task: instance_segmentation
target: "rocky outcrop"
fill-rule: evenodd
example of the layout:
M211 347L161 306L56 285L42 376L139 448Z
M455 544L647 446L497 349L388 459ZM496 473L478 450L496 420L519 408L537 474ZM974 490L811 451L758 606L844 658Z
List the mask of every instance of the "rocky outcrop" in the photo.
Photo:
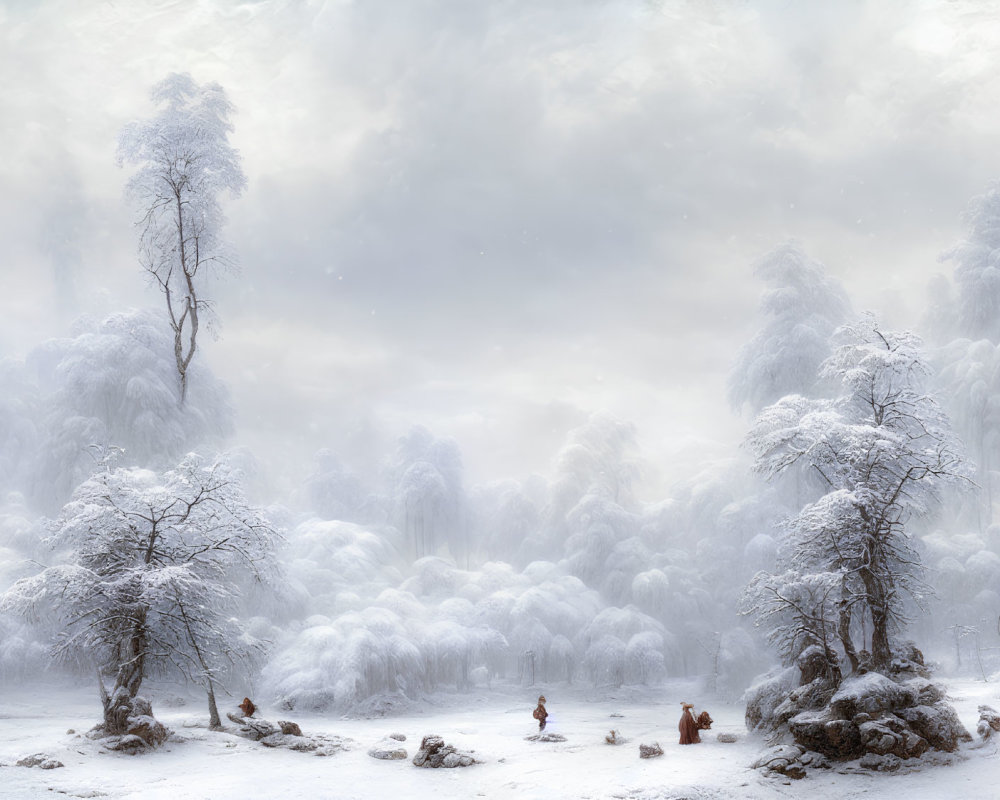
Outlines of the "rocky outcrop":
M471 752L460 752L453 746L445 744L442 737L434 735L430 735L423 738L421 746L411 762L416 766L430 768L445 768L468 767L479 762Z
M47 770L65 767L63 763L45 754L39 753L23 757L16 762L16 766L23 767L36 767Z
M972 740L953 708L945 702L943 689L925 678L901 671L907 678L898 681L874 671L848 678L822 703L824 691L817 691L816 679L809 685L796 689L776 708L773 717L782 720L795 745L805 752L817 753L831 761L845 761L869 757L880 764L879 768L922 756L930 749L952 753L961 742Z
M129 697L123 690L119 690L107 700L107 709L105 715L105 723L96 727L88 733L89 737L98 740L110 750L135 754L157 746L166 741L171 733L164 725L154 718L150 702L142 696ZM116 732L110 735L109 726Z
M232 713L228 713L227 718L238 726L237 735L255 741L260 741L268 737L281 732L279 728L274 724L266 720L260 719L255 719L248 716L239 716Z
M897 664L892 677L876 672L868 672L847 678L835 686L815 669L803 672L803 677L816 676L808 683L790 690L779 703L775 697L778 681L762 684L755 695L758 705L752 714L759 723L757 729L771 734L773 747L759 759L759 766L768 771L794 778L809 767L828 766L834 762L857 761L860 769L894 771L911 760L921 758L930 751L954 752L960 744L971 739L951 705L947 703L943 688L927 679L919 651L915 651ZM748 705L748 721L752 715ZM995 716L1000 727L1000 715Z
M265 747L286 749L321 756L329 756L341 751L351 749L352 740L335 736L315 735L305 736L296 722L280 721L276 724L264 719L244 717L229 713L228 718L238 726L234 732L243 738L258 742Z

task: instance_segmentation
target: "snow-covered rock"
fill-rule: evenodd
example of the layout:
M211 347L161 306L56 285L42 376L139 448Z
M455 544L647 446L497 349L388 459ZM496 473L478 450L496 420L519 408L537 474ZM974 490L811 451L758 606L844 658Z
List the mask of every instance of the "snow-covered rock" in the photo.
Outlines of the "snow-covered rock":
M566 737L558 733L546 732L534 734L525 737L525 741L542 742L563 742L567 741Z
M830 707L835 717L842 719L852 719L861 712L874 715L884 711L916 704L917 698L914 688L896 682L878 672L868 672L863 675L850 677L844 680L830 701Z
M411 762L416 766L430 768L446 768L467 767L479 762L471 752L460 752L454 746L446 745L441 736L429 735L422 739L421 746Z
M298 752L310 753L319 756L329 756L343 750L351 749L352 740L336 736L315 735L305 736L297 723L286 721L280 721L276 724L264 719L238 716L229 712L228 718L237 724L236 735L257 742L266 747L273 748L282 748Z
M988 705L979 705L978 710L980 717L977 726L977 732L980 737L985 740L990 739L994 733L1000 731L1000 713Z
M408 758L408 753L406 749L401 743L405 740L405 736L401 734L392 734L383 738L368 750L368 756L382 760L402 760Z
M23 767L36 767L46 770L65 767L63 763L43 753L39 753L23 757L16 762L16 766Z
M902 672L899 680L873 671L849 677L835 687L829 679L821 675L806 685L793 689L775 706L773 694L778 690L778 681L771 677L771 690L757 693L758 698L765 697L769 714L763 713L761 701L753 715L760 720L756 729L790 737L803 752L820 754L824 759L843 762L867 758L881 771L898 769L898 762L921 757L930 750L953 752L960 742L972 740L952 707L946 702L944 690L923 676ZM806 767L802 757L796 762ZM748 724L752 714L748 706ZM771 727L763 727L765 718Z
M661 746L656 741L652 744L639 744L639 757L642 759L647 759L662 756L664 752Z
M806 752L805 748L795 745L778 745L763 751L752 764L752 768L759 769L797 779L805 777L805 770L799 761Z

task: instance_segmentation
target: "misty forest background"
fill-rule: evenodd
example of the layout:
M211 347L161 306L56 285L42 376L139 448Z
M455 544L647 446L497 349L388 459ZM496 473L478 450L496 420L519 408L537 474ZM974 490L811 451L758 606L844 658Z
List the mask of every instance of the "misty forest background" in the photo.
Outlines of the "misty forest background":
M700 679L707 695L733 700L780 659L748 608L746 588L760 572L774 573L788 554L788 521L823 492L809 469L768 481L745 446L695 454L669 471L686 477L651 495L649 476L663 467L644 454L641 426L596 407L553 449L545 472L473 481L463 465L462 442L418 422L386 448L348 413L329 423L339 435L306 429L314 457L294 462L255 447L247 428L268 429L268 416L243 421L206 344L178 374L177 326L151 256L162 243L144 237L134 175L145 154L128 146L128 127L118 150L132 204L119 209L123 219L137 222L138 261L115 268L149 282L147 308L119 307L107 296L103 313L75 316L68 332L53 331L0 359L0 589L8 598L0 614L0 681L10 685L42 676L92 682L95 668L113 668L78 630L87 619L78 608L71 625L42 575L66 577L87 560L87 516L108 497L130 497L149 506L190 489L195 474L224 475L243 525L277 534L258 553L214 564L212 581L197 585L196 605L219 607L210 629L224 644L199 665L168 659L149 665L154 678L173 682L211 674L217 689L298 708L373 714L403 706L429 693L508 685L638 686L653 692L668 678ZM911 639L945 672L989 679L1000 670L1000 523L995 521L1000 468L1000 184L989 184L961 210L964 239L940 242L942 274L933 279L918 327L930 393L937 397L960 441L968 473L923 513L906 520L906 534L923 567L923 583L901 601L910 621L893 629L894 641ZM731 358L726 403L748 432L761 412L786 397L834 398L837 391L825 369L847 326L875 322L805 243L781 240L747 264L761 292L754 333ZM209 304L219 284L253 283L236 268L240 242L224 250L225 216L247 182L236 175L205 192L213 198L208 230L219 237L218 275L200 287L205 313L200 336L224 335L228 303L239 303L239 291ZM45 245L53 268L54 306L71 310L87 254L77 250L78 238L54 222ZM230 134L229 106L216 108L219 143ZM348 356L341 374L322 378L351 383ZM350 353L350 331L342 331L342 346ZM288 376L308 384L319 375Z

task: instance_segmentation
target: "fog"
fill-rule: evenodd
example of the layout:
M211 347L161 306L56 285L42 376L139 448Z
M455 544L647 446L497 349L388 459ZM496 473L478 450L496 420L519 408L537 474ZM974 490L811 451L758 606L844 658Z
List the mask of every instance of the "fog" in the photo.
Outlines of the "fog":
M995 336L964 328L942 292L958 262L938 256L975 233L963 213L1000 173L995 97L1000 89L1000 7L978 2L668 2L664 0L355 3L287 0L105 3L0 0L0 237L6 244L0 263L1 488L8 497L0 525L0 590L54 562L41 543L77 487L103 466L167 472L189 451L229 454L250 502L265 507L283 542L274 553L285 575L269 590L243 586L239 608L248 630L271 648L252 670L270 696L312 707L357 708L376 698L494 679L526 680L526 655L547 681L571 680L574 662L596 686L710 674L714 689L733 698L777 658L737 610L739 594L757 569L774 569L780 517L798 510L805 496L752 477L743 441L760 404L732 385L772 379L752 372L747 350L779 315L760 298L784 285L760 266L782 246L830 292L804 324L816 337L792 384L827 357L832 330L864 311L924 338L940 389L957 385L993 356L953 342ZM219 324L200 334L187 410L166 402L172 358L162 295L138 263L137 211L123 195L133 167L115 164L119 131L156 113L149 89L175 71L224 88L248 188L222 205L240 269L205 284ZM914 628L962 669L996 617L997 541L992 528L992 436L967 402L942 396L989 500L950 498L951 523L933 516L914 524L944 604ZM59 622L31 626L11 611L0 673L16 679L40 658Z

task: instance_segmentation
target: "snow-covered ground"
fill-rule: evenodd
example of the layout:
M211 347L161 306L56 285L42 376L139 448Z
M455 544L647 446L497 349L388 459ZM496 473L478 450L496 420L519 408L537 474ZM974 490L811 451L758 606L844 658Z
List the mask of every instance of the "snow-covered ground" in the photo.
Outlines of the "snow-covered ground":
M156 715L176 733L160 751L136 757L105 752L82 735L98 719L99 703L92 687L0 691L0 798L89 797L189 800L196 798L453 798L600 798L717 800L721 798L896 798L910 800L1000 797L1000 760L996 745L966 746L949 765L887 775L820 772L793 783L763 777L748 766L763 744L745 733L742 705L704 702L689 685L670 685L648 697L625 691L600 697L567 687L544 687L551 716L547 730L567 737L563 744L526 741L538 729L530 714L540 687L440 696L398 715L369 719L347 719L262 708L260 717L297 720L305 733L324 733L353 739L353 749L327 757L267 748L230 734L208 732L204 704L194 696L184 705L170 704L166 692L149 691ZM461 750L474 750L483 763L463 769L420 769L405 761L379 761L367 755L368 748L389 733L404 733L411 758L424 735L437 734ZM950 694L966 727L974 733L980 702L1000 707L1000 685L992 683L948 681ZM708 708L716 723L700 745L680 747L676 727L682 699ZM44 752L66 765L53 771L13 766L20 757ZM637 745L659 741L665 752L663 757L640 761ZM613 727L629 740L621 746L607 745L604 737ZM719 743L718 732L738 733L737 744Z

